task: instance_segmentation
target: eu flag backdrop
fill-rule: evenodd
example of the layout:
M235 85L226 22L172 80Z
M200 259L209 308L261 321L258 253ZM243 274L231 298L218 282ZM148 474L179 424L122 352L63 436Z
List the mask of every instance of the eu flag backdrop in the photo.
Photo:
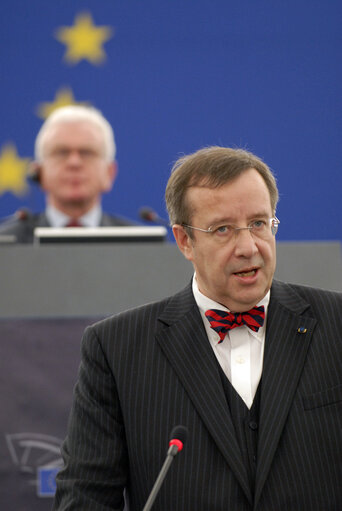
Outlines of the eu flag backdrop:
M164 191L172 163L181 155L212 144L246 148L263 158L275 172L280 190L280 201L277 215L281 221L278 240L342 240L342 190L341 95L342 3L338 0L289 0L285 2L270 0L98 0L90 1L2 0L2 15L0 19L0 90L1 112L0 135L0 216L5 216L24 206L36 212L44 208L44 198L39 188L26 179L27 162L33 157L34 138L44 118L56 106L69 103L88 103L100 109L113 126L116 138L119 173L113 191L104 197L104 209L137 220L139 207L152 206L161 216L165 216Z

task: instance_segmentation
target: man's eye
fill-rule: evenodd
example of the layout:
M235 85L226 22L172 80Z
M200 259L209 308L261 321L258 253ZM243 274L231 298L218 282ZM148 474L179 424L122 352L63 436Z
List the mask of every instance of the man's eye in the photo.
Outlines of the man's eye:
M252 222L252 228L257 229L259 230L264 228L266 226L266 222L263 220L254 220L256 221Z
M59 158L63 158L67 156L68 152L68 150L63 148L58 148L60 149L57 149L52 152L52 156Z
M93 150L89 149L81 149L80 152L81 157L86 158L90 158L95 156L96 154L97 153Z
M227 234L231 231L231 227L228 225L223 225L216 228L215 231L218 234Z

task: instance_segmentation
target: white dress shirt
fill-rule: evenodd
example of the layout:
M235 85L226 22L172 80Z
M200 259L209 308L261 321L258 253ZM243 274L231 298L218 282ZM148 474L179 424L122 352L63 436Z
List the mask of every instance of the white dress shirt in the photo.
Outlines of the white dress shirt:
M201 314L206 332L210 343L221 367L234 388L250 410L262 375L267 312L270 295L270 290L266 295L256 306L265 306L265 320L264 324L256 333L245 325L233 329L228 331L223 341L219 343L220 339L219 334L211 328L209 320L206 318L205 313L208 309L217 309L229 312L229 309L207 297L200 292L197 284L196 275L194 275L193 282L193 293Z
M46 209L46 216L49 223L51 227L57 227L55 228L64 227L70 222L71 218L63 213L52 206L48 205ZM79 218L80 224L85 227L96 227L100 225L102 214L102 210L101 205L97 204L89 211L84 215Z

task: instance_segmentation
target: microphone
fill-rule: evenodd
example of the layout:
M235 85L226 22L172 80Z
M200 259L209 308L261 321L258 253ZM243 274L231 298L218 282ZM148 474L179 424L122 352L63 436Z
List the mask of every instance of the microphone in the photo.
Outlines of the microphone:
M139 213L140 218L146 221L150 222L164 225L168 227L169 227L169 222L158 215L158 213L156 212L151 208L147 206L140 208Z
M14 215L15 219L22 221L29 219L29 218L31 215L31 213L29 209L25 208L21 208L17 210Z
M28 220L32 215L31 211L27 208L24 207L17 210L12 214L2 218L1 217L0 224L4 222L16 222L17 220L22 221Z
M169 447L166 458L157 478L146 503L142 511L150 511L157 495L173 460L177 453L181 451L185 442L187 438L188 432L187 427L179 425L174 427L171 433L171 438L169 442Z

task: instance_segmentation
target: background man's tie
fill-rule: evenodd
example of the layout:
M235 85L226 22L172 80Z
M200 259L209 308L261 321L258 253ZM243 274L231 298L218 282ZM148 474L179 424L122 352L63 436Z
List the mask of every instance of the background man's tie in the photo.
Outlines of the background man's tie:
M82 227L82 224L78 221L80 220L74 219L70 219L68 223L67 222L66 227Z

